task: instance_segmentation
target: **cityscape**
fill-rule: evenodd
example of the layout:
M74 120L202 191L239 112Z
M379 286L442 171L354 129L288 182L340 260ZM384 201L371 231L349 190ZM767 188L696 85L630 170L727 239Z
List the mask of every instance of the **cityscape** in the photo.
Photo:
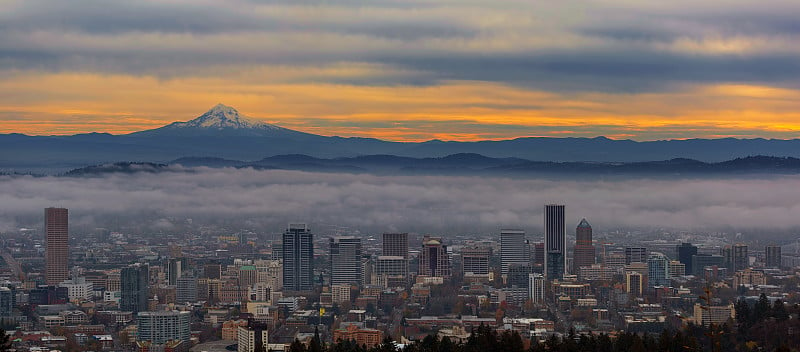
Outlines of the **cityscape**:
M706 349L720 343L722 350L778 349L798 345L798 297L800 282L792 270L800 266L798 243L733 242L727 233L694 235L688 232L625 233L620 231L596 233L586 217L575 223L567 205L543 204L543 233L531 233L523 229L501 229L483 236L438 236L403 232L351 235L318 233L306 223L289 223L279 235L241 232L202 236L193 232L147 236L97 229L91 233L70 233L70 209L46 207L40 227L4 233L0 316L14 347L28 350L223 351L310 351L323 348L400 350L410 348L480 348L472 338L481 335L499 344L512 343L533 351L566 348L553 341L571 341L573 348L612 348L623 343L613 339L642 335L638 347L684 337L689 349ZM667 335L682 330L687 337Z
M800 352L800 0L134 0L0 0L0 352Z

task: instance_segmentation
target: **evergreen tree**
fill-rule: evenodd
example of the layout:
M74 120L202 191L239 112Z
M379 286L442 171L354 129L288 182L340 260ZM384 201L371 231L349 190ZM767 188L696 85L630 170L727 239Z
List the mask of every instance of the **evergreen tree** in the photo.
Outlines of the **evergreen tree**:
M295 339L290 346L290 352L308 352L306 349L305 345L300 342L299 340Z
M5 330L1 329L0 330L0 351L8 351L11 347L11 341L10 337L6 332Z
M753 323L759 322L769 317L770 315L770 306L769 301L765 293L761 293L758 301L755 307L754 318Z
M789 315L784 304L782 300L781 301L780 299L775 301L772 307L772 316L776 319L780 321L787 320L789 317Z
M314 335L311 341L309 348L309 352L323 352L323 348L321 342L319 334L318 327L315 327Z

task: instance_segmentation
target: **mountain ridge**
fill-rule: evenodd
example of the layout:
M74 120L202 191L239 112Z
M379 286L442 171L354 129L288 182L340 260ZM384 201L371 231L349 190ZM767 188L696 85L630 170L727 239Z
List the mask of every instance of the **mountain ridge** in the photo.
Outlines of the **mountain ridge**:
M360 137L323 136L289 129L247 118L231 107L219 104L194 119L174 122L158 128L119 135L103 133L85 133L67 136L30 136L22 134L0 134L0 150L9 150L14 152L0 153L0 171L46 173L57 173L84 166L125 160L164 163L187 156L256 161L273 155L302 154L318 158L336 158L386 154L400 157L431 158L468 153L494 158L513 158L557 162L643 162L684 158L708 162L720 162L750 155L765 155L800 158L800 139L737 139L733 138L705 139L701 138L651 141L617 140L604 137L521 137L503 140L487 140L466 142L433 140L422 142L399 142Z
M440 158L413 158L388 155L373 155L349 158L317 158L300 154L271 156L253 162L211 158L180 158L167 163L139 162L120 162L89 166L72 170L63 175L68 176L87 176L117 173L154 173L168 171L192 171L199 167L220 168L249 168L261 170L290 170L314 172L337 172L388 175L467 175L500 176L591 175L598 176L665 176L740 175L771 174L790 175L800 174L800 159L788 157L752 156L713 163L681 158L644 162L619 163L534 161L514 158L493 158L471 155L452 155Z

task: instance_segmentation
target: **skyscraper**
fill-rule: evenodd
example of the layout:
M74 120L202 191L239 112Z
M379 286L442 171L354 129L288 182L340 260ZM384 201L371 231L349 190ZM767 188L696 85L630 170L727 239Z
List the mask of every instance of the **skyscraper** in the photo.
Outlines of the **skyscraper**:
M644 247L637 247L629 246L625 248L625 264L628 265L632 263L646 263L648 257L647 254L647 249Z
M550 204L545 206L544 213L545 245L545 262L544 271L547 278L551 280L563 278L566 266L566 241L565 218L565 205L558 205Z
M166 275L167 277L167 285L177 285L177 279L181 277L183 272L183 261L179 258L172 258L167 261Z
M500 233L501 259L501 270L502 274L508 274L509 267L513 264L525 265L530 263L530 258L526 257L526 252L525 233L523 230L503 229Z
M268 350L268 333L269 329L268 324L251 321L245 326L239 326L237 332L237 352L244 352L267 351Z
M361 239L350 236L346 237L335 237L329 239L330 249L331 279L329 284L334 285L343 284L360 285L362 280L362 253Z
M595 265L595 248L592 244L592 227L584 217L576 227L576 243L573 255L573 274L578 274L580 267Z
M46 262L45 277L47 285L56 285L69 278L68 261L69 257L68 234L68 209L64 208L55 208L51 207L45 209L45 258Z
M642 294L643 290L643 276L641 273L634 271L626 272L626 292L632 294L633 294L638 296Z
M649 287L664 286L668 286L670 282L669 267L669 261L665 254L654 252L647 258L648 280Z
M679 261L685 265L685 271L688 275L694 273L694 269L692 266L692 257L698 253L698 247L693 245L690 243L682 243L676 247L676 251Z
M542 274L536 273L530 273L529 276L529 288L530 298L534 304L539 304L544 302L545 298L545 278Z
M723 255L725 258L725 262L726 266L731 273L736 271L743 270L749 267L748 245L742 243L738 243L731 246L725 246L722 250Z
M484 275L489 276L489 258L491 254L491 249L486 247L471 247L462 249L461 253L462 259L462 271L465 276L470 275L475 276Z
M120 309L124 311L130 311L135 314L141 311L146 311L148 306L149 290L149 266L141 264L135 264L130 266L123 268L120 275Z
M772 244L765 247L765 263L766 267L777 268L781 267L782 263L782 258L781 247L777 245Z
M423 240L422 250L420 254L419 267L419 274L422 275L447 278L451 276L451 268L446 246L442 244L442 239L425 236Z
M283 244L282 248L283 262L283 286L284 290L304 291L309 291L313 289L313 235L306 224L289 224L283 236Z
M408 237L408 233L384 233L382 237L383 241L382 248L382 256L401 256L408 260L409 254Z

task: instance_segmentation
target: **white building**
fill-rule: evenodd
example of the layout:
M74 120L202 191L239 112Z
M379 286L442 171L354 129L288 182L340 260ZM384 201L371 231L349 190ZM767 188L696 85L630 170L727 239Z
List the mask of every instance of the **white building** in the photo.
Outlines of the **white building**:
M68 290L68 294L70 301L81 301L88 300L92 299L94 294L93 290L93 286L92 282L88 282L85 277L78 277L73 279L63 281L58 285L61 287L66 287Z
M545 288L546 284L544 275L537 273L530 273L529 276L529 296L531 300L534 304L539 304L545 302Z
M268 350L268 329L265 327L255 327L251 326L245 327L240 326L238 329L237 336L238 352L254 352L259 344L264 348L260 350L264 351Z

